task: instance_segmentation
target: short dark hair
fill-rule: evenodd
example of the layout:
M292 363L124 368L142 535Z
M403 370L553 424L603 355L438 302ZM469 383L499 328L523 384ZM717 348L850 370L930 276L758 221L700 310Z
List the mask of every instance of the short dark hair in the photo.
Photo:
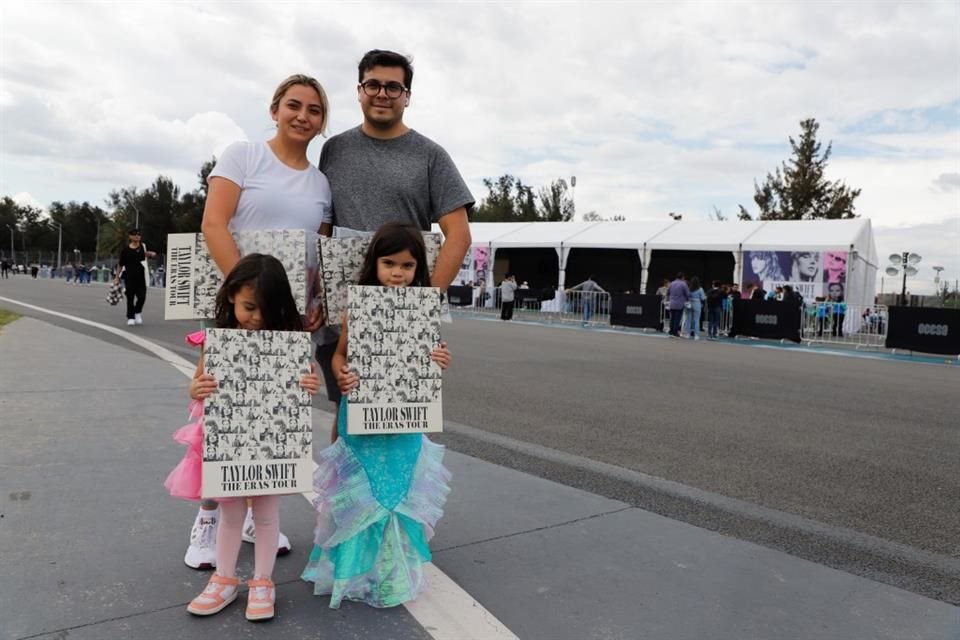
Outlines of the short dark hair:
M129 229L128 234L129 235L140 235L141 233L139 228L134 227Z
M366 252L358 283L362 286L381 286L377 276L377 262L378 258L395 254L407 250L411 253L417 264L411 286L431 286L429 270L422 230L418 227L408 224L397 222L388 222L381 226L374 235Z
M678 272L676 276L676 279L680 280L684 280L685 278L685 274L682 272Z
M285 269L280 261L273 256L254 253L241 258L227 276L216 296L214 326L218 328L237 328L238 323L234 310L234 304L230 301L243 287L248 285L253 287L265 330L286 331L303 331L303 324L292 293Z
M399 67L403 69L404 73L404 85L408 91L412 89L413 70L411 58L395 52L387 50L379 50L375 49L367 52L360 61L358 67L358 82L363 82L365 73L369 71L375 66L392 67Z

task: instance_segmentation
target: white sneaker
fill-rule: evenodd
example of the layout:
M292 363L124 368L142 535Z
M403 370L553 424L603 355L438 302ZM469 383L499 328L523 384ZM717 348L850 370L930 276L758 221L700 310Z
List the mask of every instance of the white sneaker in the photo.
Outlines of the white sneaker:
M256 537L255 525L252 514L252 510L248 508L242 530L242 541L250 543L255 543ZM279 532L277 548L277 556L283 556L290 553L292 547L288 538L281 532Z
M134 326L135 324L135 320L133 319L128 319L127 322L127 326Z
M136 314L135 315L135 321L136 325L142 325L143 323L142 315L138 313Z
M216 568L216 539L218 524L217 511L210 511L211 515L198 514L190 534L190 544L184 558L184 563L191 568L203 570Z

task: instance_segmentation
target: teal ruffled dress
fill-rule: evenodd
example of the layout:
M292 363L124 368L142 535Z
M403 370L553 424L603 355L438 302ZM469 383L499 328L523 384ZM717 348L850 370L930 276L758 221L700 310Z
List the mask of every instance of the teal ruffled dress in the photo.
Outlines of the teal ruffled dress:
M320 453L314 478L315 506L318 512L314 546L301 578L314 584L314 595L331 595L330 607L336 609L344 599L366 603L377 608L393 607L416 598L425 586L422 565L431 560L429 544L449 493L450 472L442 465L445 447L432 443L422 434L365 435L359 436L346 434L347 413L345 397L338 408L338 441Z

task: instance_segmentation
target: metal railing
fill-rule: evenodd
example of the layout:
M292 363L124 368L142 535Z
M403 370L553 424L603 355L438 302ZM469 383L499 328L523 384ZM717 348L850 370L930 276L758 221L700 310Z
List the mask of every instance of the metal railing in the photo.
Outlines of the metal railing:
M553 291L553 298L549 297L549 290L517 290L513 308L513 318L551 323L578 323L586 325L609 325L610 297L609 293L574 291L565 292L559 290ZM475 287L473 305L468 307L460 307L461 310L468 310L493 316L501 316L503 307L499 288L482 290Z
M809 344L815 343L852 345L858 347L884 347L887 328L887 307L883 305L862 306L825 302L805 303L801 310L801 339ZM551 323L560 323L598 326L610 324L610 297L609 293L556 290L552 299L543 299L545 295L531 297L523 290L519 290L513 309L513 319ZM473 305L461 309L493 316L501 315L502 307L499 288L491 290L475 290ZM732 303L721 306L716 329L717 338L729 335L733 322ZM711 315L707 306L703 304L696 334L701 338L711 338ZM684 337L690 337L691 325L687 318L692 311L685 308L681 322L681 332ZM666 306L661 304L661 331L669 331L670 313Z
M803 309L801 337L807 343L820 342L830 344L840 344L853 345L857 347L883 347L885 343L888 321L887 307L883 305L862 306L831 302L816 302L805 304Z

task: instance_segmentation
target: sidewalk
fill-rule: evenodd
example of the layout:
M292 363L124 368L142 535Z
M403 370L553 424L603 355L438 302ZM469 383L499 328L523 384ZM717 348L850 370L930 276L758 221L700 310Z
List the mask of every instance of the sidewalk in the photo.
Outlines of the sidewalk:
M168 497L161 482L183 453L169 436L186 418L185 376L156 358L26 317L0 329L0 424L4 436L0 464L4 504L0 512L0 638L207 638L211 633L240 638L432 638L404 607L381 611L350 603L333 612L297 578L310 550L313 515L302 496L284 498L282 522L294 551L277 562L278 619L256 626L244 621L240 604L210 619L194 619L185 612L185 605L202 587L208 577L181 564L195 507ZM446 461L454 475L451 498L432 545L435 564L521 638L551 640L613 639L714 640L838 638L853 640L960 639L960 608L642 511L628 505L451 452ZM317 411L314 418L315 442L325 442L331 416ZM238 570L248 575L253 554L246 544Z

